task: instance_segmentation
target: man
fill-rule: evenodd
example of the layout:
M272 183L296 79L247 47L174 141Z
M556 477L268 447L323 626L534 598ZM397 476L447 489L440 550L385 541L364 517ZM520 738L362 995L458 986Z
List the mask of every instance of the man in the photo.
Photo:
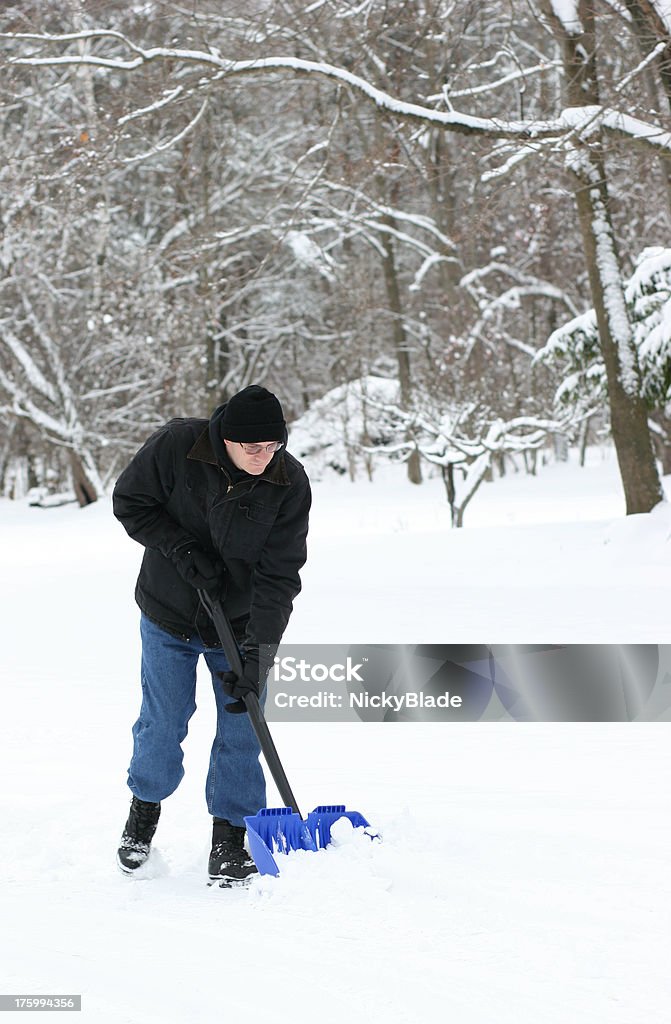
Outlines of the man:
M249 691L259 695L301 586L299 572L306 559L306 539L311 495L308 479L300 463L285 450L287 434L282 408L276 396L259 385L250 385L214 411L211 419L173 419L149 438L117 480L113 498L114 513L132 538L146 547L134 595L141 610L142 664L142 706L133 730L134 746L127 778L133 797L117 856L119 867L130 875L147 860L160 813L161 801L175 791L184 774L181 744L195 708L196 663L202 653L212 674L217 710L217 725L206 783L206 804L214 820L209 872L211 879L242 879L256 869L244 849L244 816L265 807L265 781L259 761L259 747L242 700ZM203 590L210 600L222 602L239 644L245 669L241 679L232 674L210 617L197 592Z

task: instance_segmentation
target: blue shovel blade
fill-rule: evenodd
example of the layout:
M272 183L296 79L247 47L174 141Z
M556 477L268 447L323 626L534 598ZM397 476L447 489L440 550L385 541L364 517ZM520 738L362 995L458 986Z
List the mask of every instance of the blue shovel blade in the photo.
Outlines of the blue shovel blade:
M307 828L315 843L317 849L321 849L329 844L331 840L331 827L339 818L346 817L351 823L354 828L359 826L370 827L368 821L357 811L346 811L345 805L320 805L309 814L306 820Z
M256 815L244 817L251 854L260 873L278 876L280 872L275 858L276 854L285 854L294 850L304 850L315 852L330 843L332 824L341 817L347 817L355 828L359 826L369 827L369 822L357 811L346 812L345 805L319 805L304 820L289 807L261 809Z

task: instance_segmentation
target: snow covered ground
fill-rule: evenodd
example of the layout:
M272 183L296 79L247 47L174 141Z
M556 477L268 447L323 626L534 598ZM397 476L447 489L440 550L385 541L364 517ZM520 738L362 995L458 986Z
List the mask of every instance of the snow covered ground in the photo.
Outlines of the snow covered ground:
M667 951L671 937L671 781L668 724L275 723L272 731L304 811L321 802L342 802L366 815L384 834L380 845L355 836L332 851L294 856L279 879L257 879L248 891L214 891L203 884L210 828L202 794L213 720L213 699L205 673L186 748L186 779L165 806L145 878L125 879L115 869L114 854L128 806L125 772L139 696L137 614L131 593L141 550L128 540L106 505L42 510L0 500L3 630L0 666L6 710L1 750L3 865L0 895L2 990L7 993L82 993L84 1021L135 1024L314 1018L322 1024L453 1020L459 1024L625 1024L666 1022L671 993ZM451 531L440 482L413 489L397 471L372 484L333 481L316 486L308 567L287 637L291 642L670 643L671 512L663 506L650 516L624 518L615 462L608 450L592 452L586 472L572 464L548 466L534 479L513 474L478 493L461 531Z
M671 571L671 502L659 507L651 516L626 517L616 463L611 449L593 449L585 471L572 462L545 467L536 478L514 473L481 488L466 511L464 530L452 530L442 482L435 478L419 488L409 485L398 470L379 475L374 484L335 479L316 486L310 542L310 559L304 573L305 589L285 637L287 642L367 642L552 643L669 642L671 618L668 613Z

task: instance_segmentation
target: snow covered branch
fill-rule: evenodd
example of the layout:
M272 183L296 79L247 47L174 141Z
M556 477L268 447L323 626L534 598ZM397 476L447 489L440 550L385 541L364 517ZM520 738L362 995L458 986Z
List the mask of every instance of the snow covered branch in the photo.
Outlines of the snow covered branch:
M394 421L397 425L397 431L404 431L405 437L376 445L362 446L366 452L406 458L415 450L429 463L441 467L454 527L462 527L465 510L480 486L491 475L493 459L536 451L544 445L549 434L566 432L569 422L568 417L561 419L549 419L532 416L518 416L508 420L496 418L488 423L474 420L471 430L467 431L464 421L473 418L475 412L472 403L436 416L408 413L393 405L378 402L367 397L366 404L384 414L387 422Z
M547 299L564 305L573 316L577 315L577 310L566 291L548 282L523 273L506 263L495 260L482 267L475 269L462 277L460 284L471 296L479 311L478 319L468 332L467 339L468 344L467 355L469 355L476 342L485 340L485 331L497 314L519 309L523 298L534 298ZM515 283L503 291L492 296L483 283L489 277L495 275L511 278ZM508 343L512 344L533 358L536 354L536 349L507 338Z
M129 164L144 160L166 151L181 142L197 125L205 113L209 102L207 97L201 105L200 109L191 121L180 132L163 142L157 143L147 151L124 159L123 163Z
M446 84L443 89L443 93L428 99L433 100L449 97L449 100L487 93L501 87L515 82L524 81L527 77L550 70L561 71L561 63L549 61L526 68L521 68L511 72L492 82L457 90L450 90Z
M131 52L129 57L73 53L46 56L41 52L9 57L8 66L27 67L88 66L102 69L132 72L147 64L164 61L215 68L226 77L280 73L322 77L347 86L370 100L381 110L399 118L443 127L447 130L467 135L523 140L537 140L575 131L579 121L587 119L612 134L650 146L661 154L671 156L671 133L656 125L641 121L620 111L603 108L598 113L584 108L567 108L555 119L512 120L481 117L455 111L441 111L419 104L406 102L375 86L364 78L344 68L326 62L279 56L242 60L227 60L215 49L202 50L173 47L140 47L122 33L102 29L56 35L43 35L32 33L0 33L1 38L21 44L45 44L108 41L121 44Z

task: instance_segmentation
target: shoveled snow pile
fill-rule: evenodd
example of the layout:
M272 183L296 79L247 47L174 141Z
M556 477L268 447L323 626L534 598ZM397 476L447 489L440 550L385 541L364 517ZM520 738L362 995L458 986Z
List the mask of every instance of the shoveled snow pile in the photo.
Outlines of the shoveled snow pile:
M319 901L329 900L340 901L344 892L350 897L369 901L374 894L390 890L393 884L395 852L393 844L384 846L381 835L372 836L363 826L353 827L349 819L342 817L331 828L331 841L328 846L314 853L306 850L295 850L285 854L274 854L281 874L277 877L270 875L256 876L250 884L250 897L263 899L288 900L309 898L310 893Z

